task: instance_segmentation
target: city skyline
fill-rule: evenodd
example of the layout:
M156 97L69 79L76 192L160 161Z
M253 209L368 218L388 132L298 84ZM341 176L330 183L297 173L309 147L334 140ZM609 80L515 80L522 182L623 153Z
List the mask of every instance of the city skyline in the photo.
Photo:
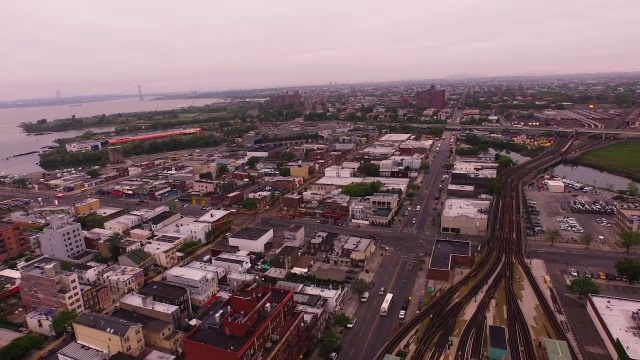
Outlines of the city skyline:
M375 82L454 77L469 74L485 77L516 75L547 75L575 73L631 72L640 70L634 60L640 56L640 50L627 40L640 36L640 29L634 26L633 17L640 9L640 3L623 1L623 6L614 7L594 1L552 3L547 1L526 5L497 0L480 4L466 0L453 4L410 2L392 7L382 2L304 4L284 0L267 3L255 3L244 6L198 2L182 8L168 8L146 0L132 4L118 1L100 5L68 0L64 5L28 1L12 4L11 10L0 15L6 33L10 33L0 65L9 70L0 74L0 99L51 97L57 89L66 95L133 94L137 84L144 84L146 92L221 90L326 84L331 81L342 83ZM584 15L582 9L598 15L596 19Z

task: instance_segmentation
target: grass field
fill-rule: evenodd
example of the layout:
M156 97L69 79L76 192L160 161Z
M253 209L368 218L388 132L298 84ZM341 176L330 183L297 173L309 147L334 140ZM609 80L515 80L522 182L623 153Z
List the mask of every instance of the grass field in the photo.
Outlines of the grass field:
M636 181L640 181L640 142L623 142L607 147L587 152L577 158L578 164L605 171L618 175L631 178Z

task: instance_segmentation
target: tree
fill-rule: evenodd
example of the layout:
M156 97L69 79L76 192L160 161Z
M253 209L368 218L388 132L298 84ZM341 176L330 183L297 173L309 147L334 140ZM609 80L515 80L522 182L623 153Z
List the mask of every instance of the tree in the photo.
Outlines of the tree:
M26 356L31 350L40 348L44 345L45 341L44 337L38 334L28 334L30 335L21 336L13 340L8 344L0 349L0 359L7 360L20 360L26 358Z
M499 193L500 191L501 185L499 180L495 178L491 178L487 183L486 187L487 193L491 195L495 195Z
M182 244L180 248L180 252L187 254L189 254L195 251L200 245L201 244L197 241L187 241Z
M280 154L280 159L284 161L290 161L296 158L296 156L293 152L287 151L284 152Z
M369 285L368 282L363 279L359 278L357 279L356 279L352 285L352 291L359 297L360 297L369 289Z
M255 210L257 207L257 202L256 200L251 198L246 198L248 199L244 199L240 204L242 208L249 210Z
M514 165L515 163L511 157L504 155L500 155L498 162L498 170L503 170L510 167Z
M377 177L380 176L380 169L379 165L372 163L367 163L369 164L364 164L359 167L358 167L357 171L361 174L365 176Z
M584 244L586 249L588 249L590 245L593 241L593 236L587 233L583 233L579 238L580 243Z
M199 176L200 179L211 180L213 180L213 176L212 172L208 171L206 172L200 173Z
M78 315L75 310L64 310L55 315L52 321L52 326L56 336L60 336L66 333L68 326L75 321Z
M448 162L444 164L443 167L446 170L452 170L454 168L454 164L452 163L448 163Z
M632 197L637 197L640 195L640 191L637 185L633 182L629 182L627 185L627 194Z
M253 156L249 158L246 163L249 168L251 169L255 169L257 164L261 161L261 158L256 156Z
M621 245L626 248L626 252L628 253L631 247L637 246L640 245L640 233L635 231L624 231L620 233L620 235Z
M334 324L337 326L341 327L345 327L351 322L351 318L344 313L340 312L341 313L336 314L334 318Z
M290 176L291 172L290 173L290 168L286 167L281 167L279 171L280 176L286 177Z
M343 187L342 192L343 194L354 197L363 197L372 195L380 190L383 184L379 181L375 181L370 183L366 182L362 182L349 184Z
M223 176L229 172L229 170L228 165L224 164L221 164L217 166L217 171L216 173L218 177L219 177Z
M119 255L121 254L120 246L122 242L125 238L122 234L116 233L108 237L105 241L105 242L109 244L109 248L110 260L114 262L118 260Z
M430 165L426 163L425 163L421 165L420 168L421 171L428 171L430 169Z
M68 272L72 272L74 271L74 267L72 263L67 261L61 261L60 263L61 269Z
M83 230L88 231L97 228L103 228L106 221L106 218L94 212L90 212L90 213L76 217L76 222L80 223Z
M86 171L86 175L90 176L92 178L96 178L100 176L101 174L99 170L93 168Z
M616 261L615 268L618 274L626 277L630 284L632 284L639 280L640 280L640 261L635 260L630 258L626 258L621 260Z
M591 277L579 276L580 277L573 278L568 286L568 290L574 294L578 294L579 298L583 298L585 296L589 294L597 294L600 292L598 286Z
M328 357L333 351L339 342L339 338L337 334L330 330L326 332L322 338L321 337L318 353L319 356L324 359L327 359Z
M551 242L551 246L553 246L555 241L556 241L562 238L562 236L559 230L557 229L551 229L553 230L549 230L546 234L546 239Z
M27 188L27 187L29 180L21 177L21 178L14 179L12 182L13 185L19 188Z

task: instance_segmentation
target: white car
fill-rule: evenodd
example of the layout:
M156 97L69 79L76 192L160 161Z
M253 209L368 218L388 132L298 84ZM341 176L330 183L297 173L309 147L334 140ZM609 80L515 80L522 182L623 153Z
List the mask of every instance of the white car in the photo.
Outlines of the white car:
M405 310L401 310L399 314L399 319L404 319L405 317Z
M421 207L419 206L417 206L416 209L416 211L420 211Z
M570 268L569 269L569 273L570 271L571 276L577 277L579 275L576 269Z
M353 328L356 322L356 319L354 318L347 324L347 328Z

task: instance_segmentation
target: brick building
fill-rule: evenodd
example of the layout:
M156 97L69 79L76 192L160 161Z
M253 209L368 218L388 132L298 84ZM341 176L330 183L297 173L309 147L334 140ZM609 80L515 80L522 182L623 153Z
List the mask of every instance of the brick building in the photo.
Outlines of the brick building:
M416 93L416 102L418 107L423 108L443 109L446 105L445 94L445 89L436 89L434 84L429 89L425 90L418 90Z
M25 236L21 228L17 224L8 222L0 221L0 261L3 261L11 257L16 256L21 253L31 250L31 244L29 238Z

